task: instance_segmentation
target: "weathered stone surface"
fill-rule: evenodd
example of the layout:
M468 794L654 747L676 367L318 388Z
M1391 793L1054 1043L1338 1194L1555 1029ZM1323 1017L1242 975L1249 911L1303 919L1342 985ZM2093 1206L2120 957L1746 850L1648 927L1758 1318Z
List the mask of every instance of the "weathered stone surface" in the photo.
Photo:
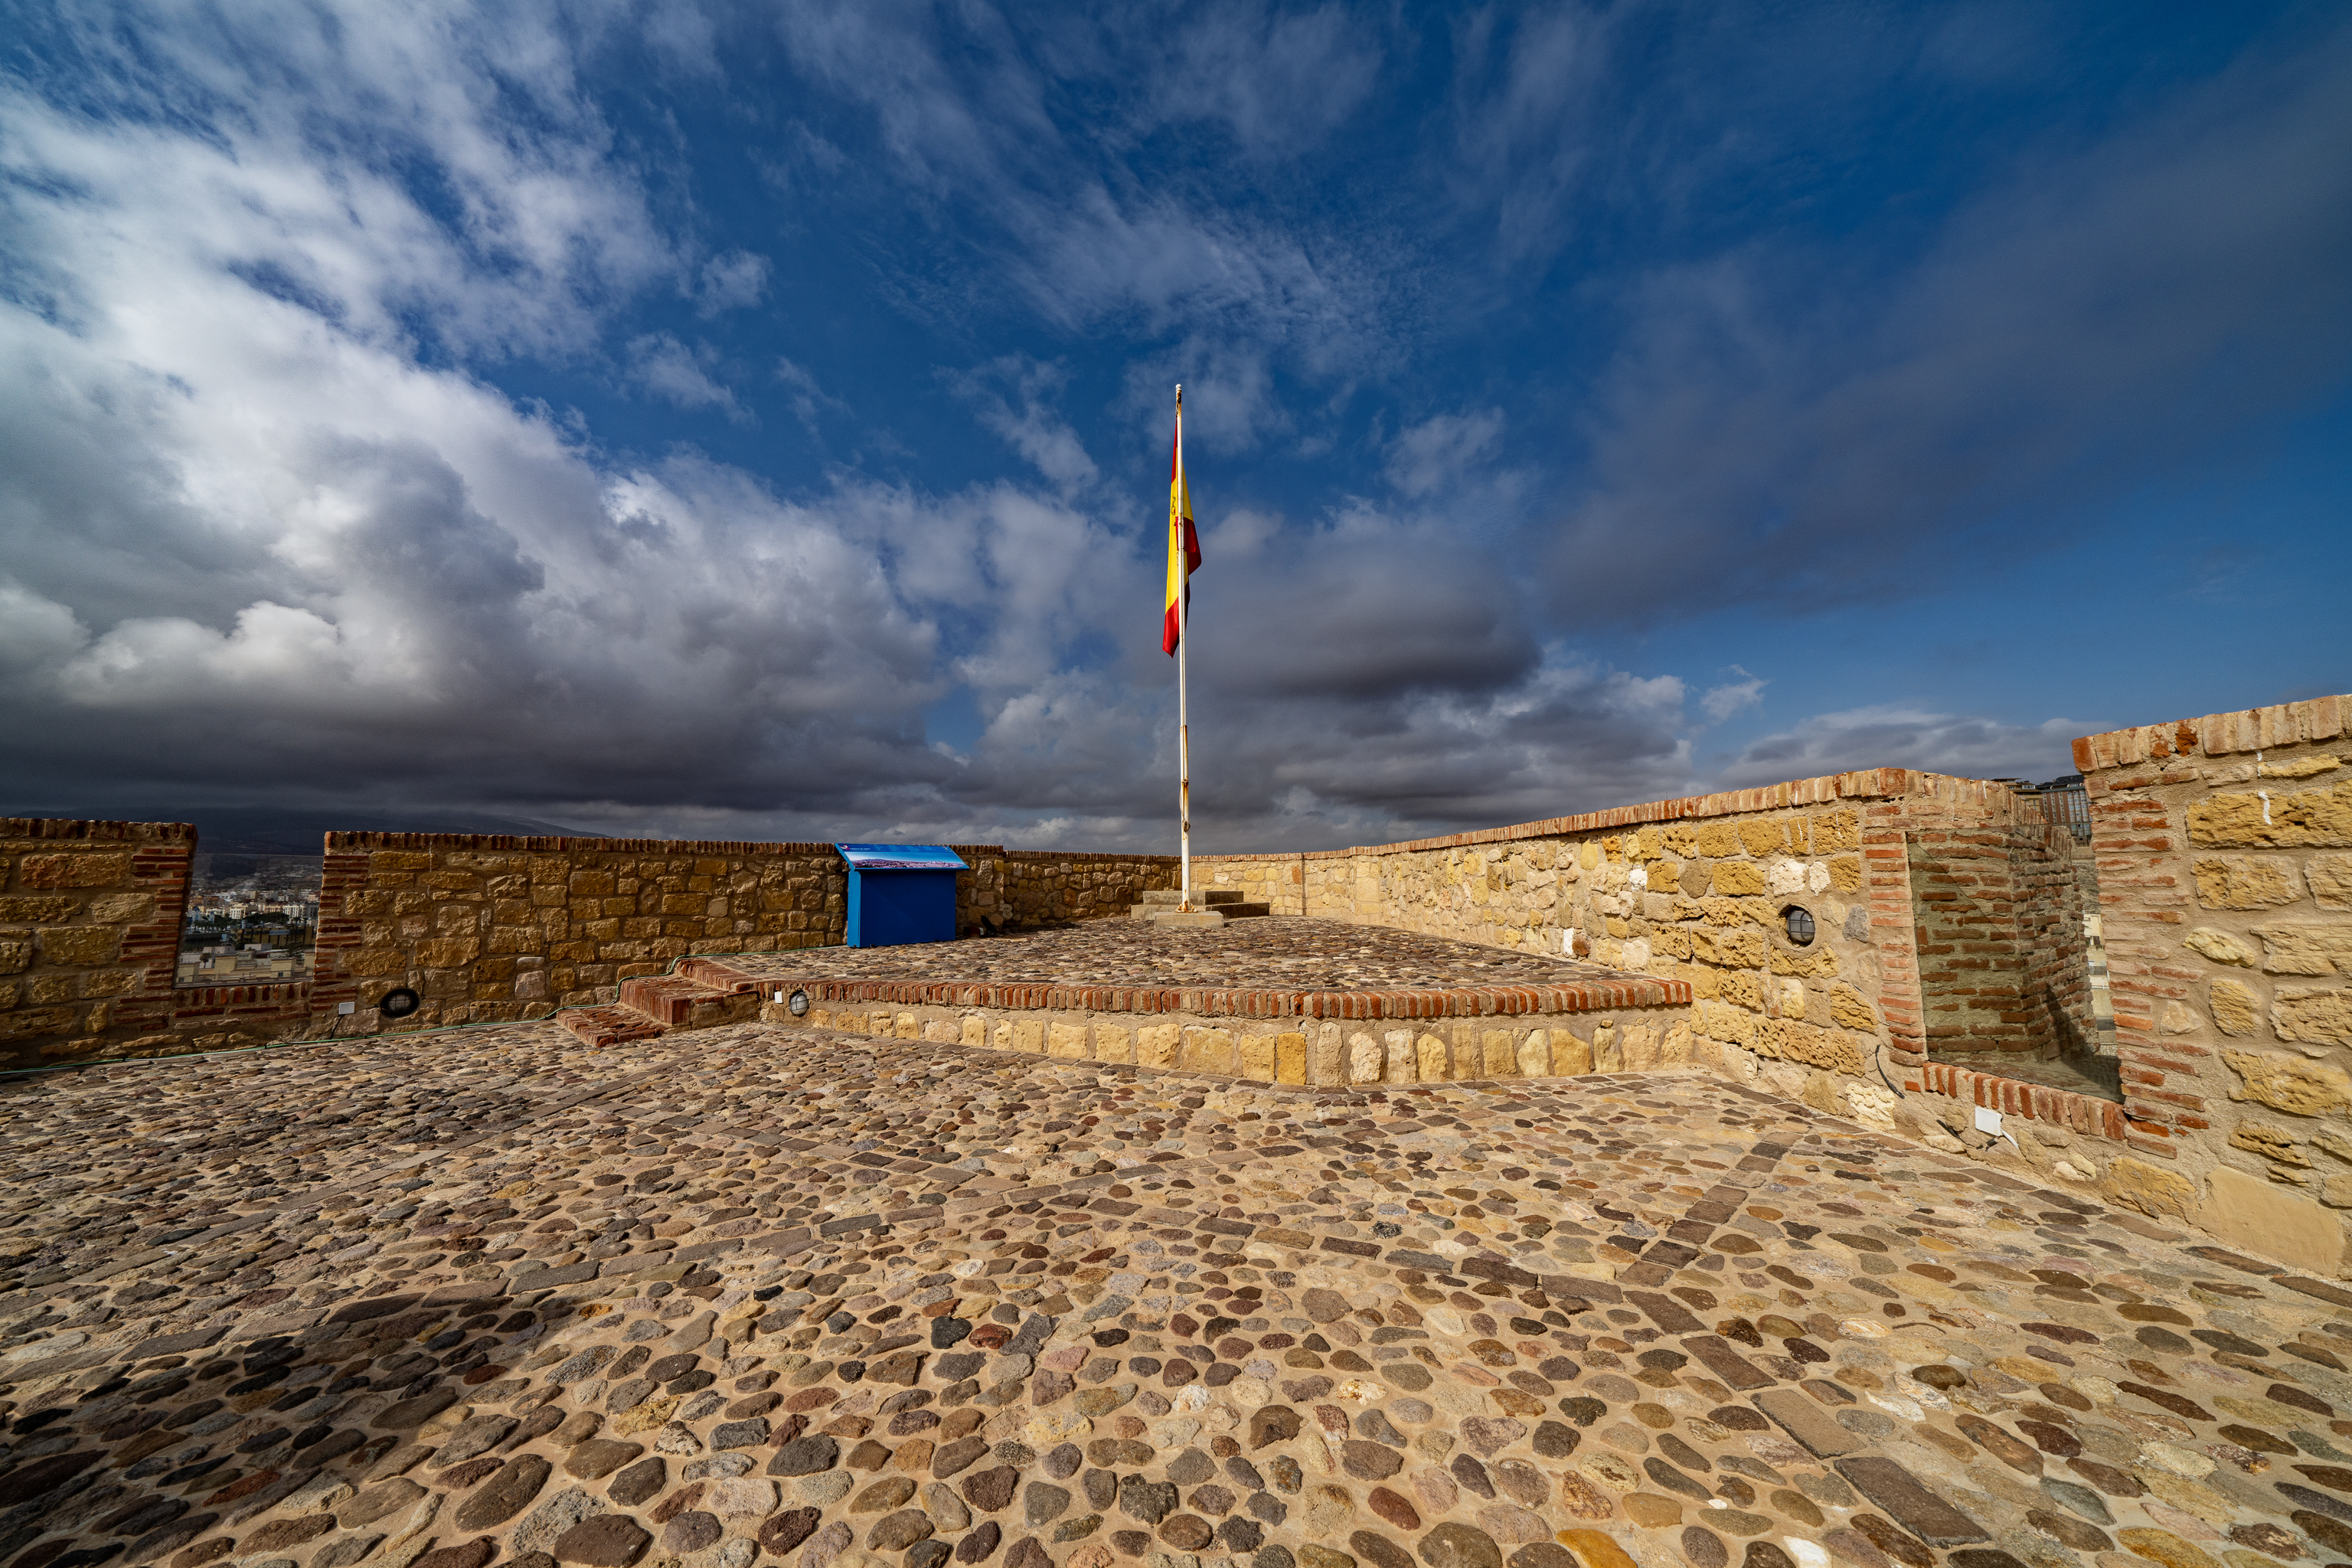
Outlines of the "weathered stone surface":
M899 1552L933 1534L935 1527L927 1514L920 1509L906 1509L887 1515L875 1523L867 1534L866 1549L875 1552Z
M554 1541L551 1554L560 1563L582 1563L584 1568L629 1568L643 1555L653 1537L627 1515L602 1514L573 1526Z
M2153 1217L2185 1218L2199 1198L2195 1184L2179 1173L2126 1155L2111 1161L2101 1187L2104 1194L2115 1204Z
M614 1477L606 1488L607 1496L622 1507L635 1507L656 1496L666 1483L666 1463L660 1458L648 1458L628 1467Z
M361 1490L335 1510L335 1521L341 1529L352 1530L387 1517L411 1506L425 1494L425 1489L407 1478L394 1478Z
M2352 844L2352 785L2337 786L2261 794L2217 792L2189 805L2185 816L2190 843L2200 846L2260 848L2307 847L2338 847Z
M2217 1167L2209 1177L2210 1194L2196 1215L2199 1224L2227 1245L2242 1247L2282 1258L2299 1268L2334 1276L2343 1264L2345 1247L2342 1222L2326 1208L2278 1185L2229 1167Z
M2280 1040L2321 1045L2352 1045L2352 991L2314 987L2280 986L2274 994L2270 1013L2272 1026Z
M1295 1410L1286 1405L1273 1405L1263 1407L1250 1415L1247 1446L1252 1451L1296 1436L1300 1429L1300 1417Z
M453 1521L457 1531L480 1531L505 1522L518 1513L537 1494L551 1472L551 1465L540 1456L525 1454L508 1460L493 1477L478 1485L457 1508Z
M645 1453L644 1446L635 1443L597 1437L575 1446L565 1456L563 1467L566 1476L582 1479L600 1479L630 1463Z

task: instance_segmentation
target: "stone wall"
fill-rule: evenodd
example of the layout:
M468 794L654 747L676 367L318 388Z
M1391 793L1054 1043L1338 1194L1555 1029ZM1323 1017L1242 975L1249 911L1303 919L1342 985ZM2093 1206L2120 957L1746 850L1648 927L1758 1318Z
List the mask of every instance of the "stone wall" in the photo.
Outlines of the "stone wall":
M76 1058L120 1042L155 1042L169 1036L173 967L196 834L187 826L0 818L0 1060L11 1066L40 1066Z
M331 832L325 838L318 942L311 980L269 985L173 988L173 963L197 836L187 826L0 819L0 1067L21 1068L124 1057L241 1048L287 1038L359 1035L547 1016L559 1007L612 1002L622 980L666 972L685 954L763 952L839 943L845 938L846 870L833 845ZM958 876L960 926L983 916L1014 928L1124 914L1148 888L1174 885L1175 858L1040 852L958 845L972 869ZM421 1007L395 1022L378 1010L388 992L415 990Z
M395 986L415 990L424 1005L399 1025L410 1028L544 1016L559 1006L610 1002L623 979L662 973L688 953L756 952L839 943L845 931L846 868L831 844L503 837L498 835L329 834L310 1012L337 1033L372 1033L383 1024L373 1005Z
M2042 1056L2096 1032L2085 937L2085 869L2066 831L2047 825L2040 805L1997 784L1888 768L1662 802L1439 838L1323 853L1196 858L1196 885L1237 889L1274 909L1526 950L1576 952L1617 969L1686 982L1694 994L1688 1060L1956 1152L2091 1173L2125 1130L2119 1109L2102 1100L1931 1067L1931 1051L2000 1047ZM1999 1142L1973 1129L1979 1104L2032 1123L2026 1139ZM1791 942L1784 918L1791 905L1813 916L1813 942ZM1637 1049L1624 1054L1625 1068L1674 1065Z
M959 879L961 894L969 883L970 896L960 899L960 929L984 914L1001 927L1028 928L1127 914L1146 891L1176 887L1180 864L1176 857L1002 849L992 845L957 847L974 869Z
M1899 876L1900 828L1893 838L1898 870L1877 900L1867 855L1884 807L1943 795L2012 798L2003 787L1885 769L1647 805L1433 839L1305 855L1210 858L1195 862L1202 885L1237 888L1283 911L1396 927L1499 946L1561 954L1572 934L1577 952L1612 968L1685 982L1692 987L1695 1058L1751 1079L1768 1074L1798 1092L1872 1115L1897 1098L1881 1075L1921 1059L1907 879ZM1782 912L1794 905L1813 916L1815 937L1802 946L1790 939Z
M2146 1212L2189 1220L2218 1237L2333 1274L2345 1259L2344 1215L2352 1209L2352 697L2333 697L2100 734L2074 742L2089 794L2132 1156L2109 1170L2110 1194Z

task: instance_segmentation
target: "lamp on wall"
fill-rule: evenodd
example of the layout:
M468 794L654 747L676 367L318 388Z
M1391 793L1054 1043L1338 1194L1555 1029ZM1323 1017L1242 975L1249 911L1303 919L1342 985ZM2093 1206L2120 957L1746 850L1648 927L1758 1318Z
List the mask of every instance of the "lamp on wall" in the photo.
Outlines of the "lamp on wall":
M1810 912L1801 907L1792 905L1785 908L1782 912L1785 930L1789 939L1794 945L1802 946L1811 944L1816 934L1815 921Z

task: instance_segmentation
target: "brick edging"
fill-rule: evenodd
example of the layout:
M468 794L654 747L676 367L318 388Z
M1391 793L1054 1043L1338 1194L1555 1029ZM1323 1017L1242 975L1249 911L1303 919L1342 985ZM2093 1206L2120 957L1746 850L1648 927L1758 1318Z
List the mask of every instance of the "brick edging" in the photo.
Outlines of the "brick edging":
M984 1007L1013 1011L1071 1011L1277 1018L1291 1017L1353 1020L1498 1016L1690 1005L1692 995L1688 982L1657 979L1560 986L1491 987L1335 992L1225 988L1171 988L1071 986L1029 984L841 980L788 981L745 973L720 961L704 958L704 972L723 971L745 987L767 991L784 984L807 992L812 1002Z
M2128 1122L2123 1104L2063 1089L1998 1077L1931 1060L1908 1071L1918 1076L1906 1084L1906 1089L1949 1095L2002 1113L2051 1123L2118 1142L2127 1142Z

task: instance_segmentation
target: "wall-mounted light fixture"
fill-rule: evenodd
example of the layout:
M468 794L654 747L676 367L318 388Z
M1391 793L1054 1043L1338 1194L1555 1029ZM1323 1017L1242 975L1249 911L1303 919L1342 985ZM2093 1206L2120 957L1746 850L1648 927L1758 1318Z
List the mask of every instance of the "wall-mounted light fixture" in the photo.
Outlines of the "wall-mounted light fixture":
M1815 922L1810 912L1801 907L1792 905L1785 908L1781 912L1787 936L1793 944L1802 946L1811 944L1816 935Z

